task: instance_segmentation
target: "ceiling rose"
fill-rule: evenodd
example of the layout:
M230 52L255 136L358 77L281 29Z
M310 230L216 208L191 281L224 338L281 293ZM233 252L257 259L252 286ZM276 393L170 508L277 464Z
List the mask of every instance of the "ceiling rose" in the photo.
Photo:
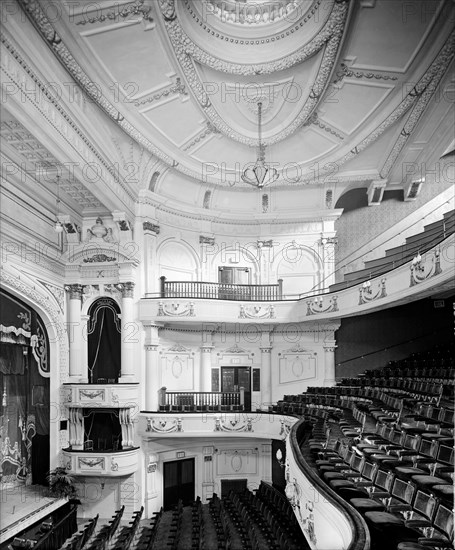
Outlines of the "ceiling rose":
M216 16L224 23L247 25L262 25L276 22L291 14L302 2L302 0L204 0L207 7L207 12Z

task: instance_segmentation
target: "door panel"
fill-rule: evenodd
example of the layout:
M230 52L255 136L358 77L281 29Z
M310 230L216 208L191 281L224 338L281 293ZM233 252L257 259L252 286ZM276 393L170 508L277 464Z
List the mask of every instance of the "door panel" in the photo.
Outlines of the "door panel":
M221 367L221 392L238 391L240 387L243 387L245 391L245 411L251 411L251 367Z
M190 459L168 462L163 463L163 472L164 498L163 507L165 511L174 508L178 503L179 499L182 499L184 505L193 502L195 497L194 464L194 458Z

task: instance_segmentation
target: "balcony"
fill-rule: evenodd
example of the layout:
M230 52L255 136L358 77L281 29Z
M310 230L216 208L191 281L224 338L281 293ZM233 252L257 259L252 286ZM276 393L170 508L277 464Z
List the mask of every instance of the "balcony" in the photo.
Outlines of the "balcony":
M76 384L70 383L63 385L64 398L64 402L68 407L75 408L99 407L108 408L137 408L139 400L139 386L137 383L123 384L94 384L80 383Z
M139 446L121 451L106 452L98 451L93 451L73 450L63 449L62 451L66 468L70 474L77 476L97 476L118 477L132 474L137 471L138 465Z
M159 391L159 410L165 412L213 412L222 411L226 412L243 411L245 407L245 392L243 387L237 392L167 392L165 387Z
M277 301L282 300L282 279L279 279L277 284L261 285L219 283L196 281L167 281L163 275L160 279L160 298L167 298L213 299L220 300L243 301Z

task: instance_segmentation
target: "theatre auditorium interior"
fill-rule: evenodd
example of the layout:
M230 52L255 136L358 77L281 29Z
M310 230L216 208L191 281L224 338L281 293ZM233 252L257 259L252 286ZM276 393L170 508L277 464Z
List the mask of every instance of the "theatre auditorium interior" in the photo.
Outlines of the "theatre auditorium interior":
M1 2L1 100L0 481L0 550L431 550L454 548L454 510L455 146L455 2L448 0L5 0Z

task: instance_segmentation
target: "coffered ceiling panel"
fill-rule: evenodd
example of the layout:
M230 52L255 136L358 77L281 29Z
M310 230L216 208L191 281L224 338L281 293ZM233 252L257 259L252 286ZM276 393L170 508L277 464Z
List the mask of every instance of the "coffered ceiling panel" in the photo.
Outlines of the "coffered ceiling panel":
M168 73L173 74L173 68L166 56L162 45L154 29L146 30L140 21L125 23L83 31L81 35L95 57L108 75L112 84L114 83L123 88L129 99L140 97L158 87L168 85L169 81ZM112 88L113 96L116 89L115 84Z
M320 113L320 118L346 134L351 134L361 126L380 106L386 99L393 89L393 85L377 82L349 82L345 81L341 87L333 95L330 100L325 103Z

